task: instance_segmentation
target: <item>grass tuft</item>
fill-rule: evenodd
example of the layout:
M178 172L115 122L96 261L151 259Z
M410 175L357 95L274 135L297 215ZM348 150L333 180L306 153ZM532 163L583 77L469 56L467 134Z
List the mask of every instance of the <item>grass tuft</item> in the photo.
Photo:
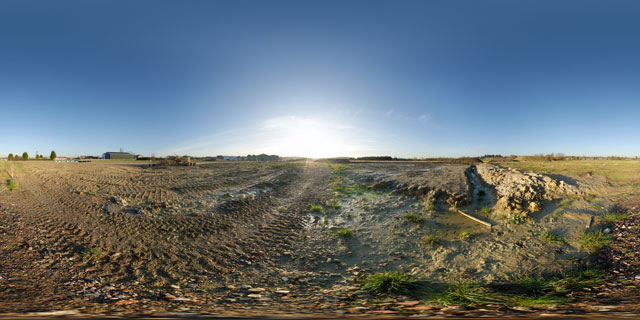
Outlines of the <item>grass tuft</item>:
M434 235L426 235L422 237L421 242L426 245L431 246L439 245L441 242L440 238Z
M13 191L17 188L17 184L15 180L16 179L7 179L7 189L8 187L9 191Z
M540 239L548 243L564 243L567 241L563 238L555 234L545 231L540 234Z
M522 214L516 213L509 217L509 223L514 224L522 224L525 222L525 218Z
M596 195L590 194L589 195L585 195L584 198L587 202L590 202L595 200L596 199Z
M336 232L337 235L343 238L350 238L355 236L355 232L353 230L346 228L341 228L343 229L338 229Z
M485 214L489 214L491 212L491 208L487 206L483 206L480 210L481 213Z
M424 222L426 220L421 216L413 214L405 214L404 217L407 221L417 224L420 224Z
M416 280L411 276L397 271L393 272L378 273L370 275L363 280L361 284L362 289L379 295L388 294L406 294L416 288Z
M611 240L610 236L600 231L590 232L586 231L582 233L581 241L583 246L586 251L590 253L594 253L606 247L611 244Z
M466 231L461 231L459 235L459 239L465 241L470 240L472 238L472 234L471 233Z
M101 255L103 253L101 249L94 247L92 248L87 248L82 251L82 255L85 260L91 260L95 259Z

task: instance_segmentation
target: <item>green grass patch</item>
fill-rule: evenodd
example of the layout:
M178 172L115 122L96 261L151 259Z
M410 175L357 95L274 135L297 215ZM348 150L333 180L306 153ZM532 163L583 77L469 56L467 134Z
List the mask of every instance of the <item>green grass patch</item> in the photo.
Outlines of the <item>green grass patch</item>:
M512 275L510 280L487 284L482 284L470 282L454 282L449 284L442 290L433 294L427 299L445 305L481 306L486 305L500 305L509 307L520 306L535 306L565 304L573 302L571 296L574 292L601 285L604 281L604 273L598 269L585 268L564 273L546 276L528 274L524 275Z
M441 244L441 239L438 237L434 235L426 235L421 238L421 242L426 245L429 246L435 246Z
M522 214L516 213L512 215L511 215L508 220L510 224L518 224L516 225L522 224L525 222L525 218Z
M87 248L82 251L82 257L86 260L91 260L95 259L101 255L102 255L103 251L101 249L94 247L90 248Z
M559 211L557 211L553 213L553 217L558 218L562 217L563 216L565 212L561 210Z
M425 208L430 211L435 211L437 208L438 207L434 204L430 204Z
M352 230L348 228L341 228L336 231L336 235L337 235L343 238L350 238L355 236L355 232Z
M590 232L586 231L582 233L581 242L583 247L587 252L592 253L596 252L606 247L612 243L610 236L600 231Z
M423 217L415 214L405 214L404 217L406 220L412 223L419 224L423 223L425 220Z
M361 283L362 289L378 295L391 294L406 294L416 288L416 280L411 276L398 271L393 272L377 273L367 276Z
M584 196L584 200L588 201L586 202L591 202L595 200L596 199L596 195L590 194Z
M491 208L487 206L483 206L480 210L481 213L485 214L489 214L491 212Z
M545 242L550 243L564 243L567 241L563 238L555 234L545 231L540 234L540 239Z
M477 283L465 282L450 283L445 290L441 294L437 295L435 300L440 304L449 305L475 305L498 304L504 304L505 301L498 295L494 293L488 288Z
M13 190L17 189L17 184L15 180L16 179L7 179L7 182L6 182L8 190L11 191L15 191Z
M567 201L562 202L560 205L562 208L569 208L571 205L571 203Z
M461 231L459 234L459 239L463 241L467 241L471 239L473 235L469 232L465 231Z
M603 216L602 220L607 223L611 223L621 221L629 218L629 215L625 213L608 213Z
M308 211L313 212L321 212L323 211L323 207L319 205L311 204L309 204L308 209Z

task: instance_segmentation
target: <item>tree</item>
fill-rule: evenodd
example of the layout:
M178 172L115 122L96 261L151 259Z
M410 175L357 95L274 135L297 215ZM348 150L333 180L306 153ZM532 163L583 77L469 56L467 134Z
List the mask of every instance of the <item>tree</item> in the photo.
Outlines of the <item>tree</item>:
M57 156L55 151L52 150L50 154L50 160L55 160L56 156Z
M28 160L28 153L26 152L25 151L22 155L23 160Z
M8 155L8 161L12 161L13 159L13 155L14 154L10 153Z

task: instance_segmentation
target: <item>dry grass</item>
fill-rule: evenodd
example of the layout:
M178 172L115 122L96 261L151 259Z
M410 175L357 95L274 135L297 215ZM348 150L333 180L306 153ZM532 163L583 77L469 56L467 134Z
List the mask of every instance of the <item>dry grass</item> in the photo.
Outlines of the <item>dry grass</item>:
M568 160L564 161L524 161L518 162L514 161L501 163L502 165L515 168L539 172L565 175L578 177L592 175L605 176L614 186L629 186L640 187L640 160Z

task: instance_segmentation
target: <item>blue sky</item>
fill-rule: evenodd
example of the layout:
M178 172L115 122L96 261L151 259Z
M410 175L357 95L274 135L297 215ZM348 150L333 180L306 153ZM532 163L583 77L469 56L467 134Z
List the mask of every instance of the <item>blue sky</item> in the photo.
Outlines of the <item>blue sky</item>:
M0 107L3 133L0 137L0 154L56 150L59 155L99 154L120 149L147 155L185 154L198 155L276 153L283 155L328 156L391 155L405 157L556 153L635 156L640 154L640 1L149 1L4 1L0 1Z

